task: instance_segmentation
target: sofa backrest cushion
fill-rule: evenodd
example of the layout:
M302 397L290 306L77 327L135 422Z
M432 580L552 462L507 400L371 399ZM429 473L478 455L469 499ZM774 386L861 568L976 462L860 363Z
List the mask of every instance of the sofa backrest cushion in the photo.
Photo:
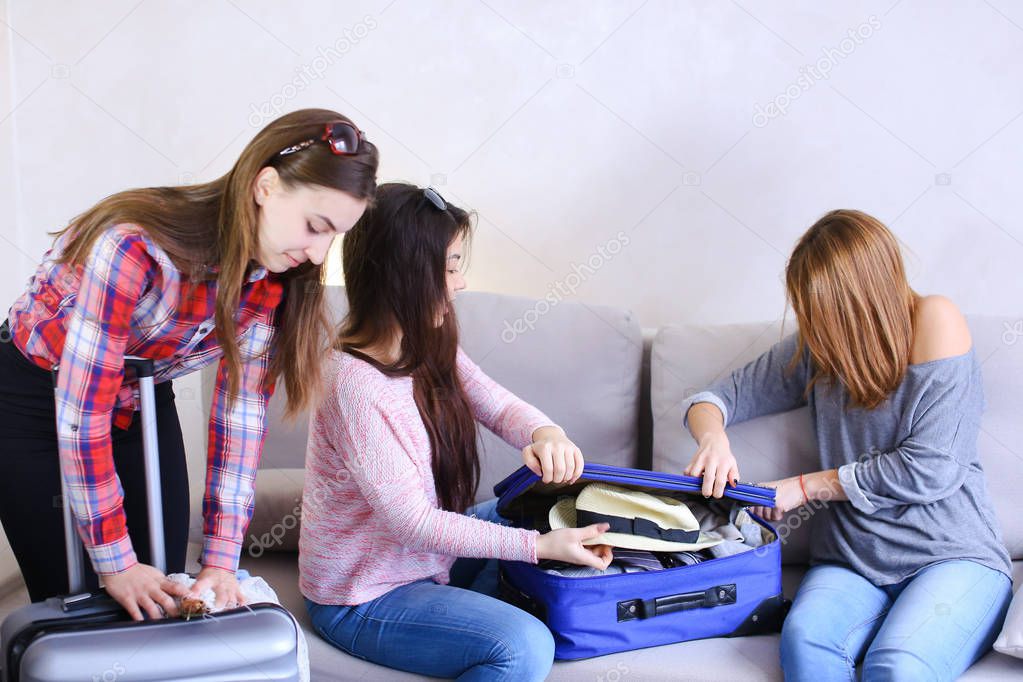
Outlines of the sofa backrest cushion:
M641 329L631 313L613 308L563 301L551 307L545 299L537 300L487 293L465 293L457 300L463 350L493 379L523 399L538 407L560 426L581 449L586 460L622 466L636 467L638 458L640 385L643 345ZM522 464L521 453L482 428L483 452L479 500L493 497L492 486Z
M552 306L548 302L484 292L463 292L456 300L462 348L488 375L520 397L536 406L564 428L591 461L636 467L638 452L640 382L643 346L641 330L629 311L564 301ZM283 421L286 393L280 384L270 403L266 441L260 469L292 469L303 468L308 434L308 415L301 415L293 424ZM477 498L482 501L493 496L493 485L523 464L520 452L481 427L481 482ZM333 320L340 321L348 309L343 287L328 287L327 295ZM205 369L206 409L216 367Z

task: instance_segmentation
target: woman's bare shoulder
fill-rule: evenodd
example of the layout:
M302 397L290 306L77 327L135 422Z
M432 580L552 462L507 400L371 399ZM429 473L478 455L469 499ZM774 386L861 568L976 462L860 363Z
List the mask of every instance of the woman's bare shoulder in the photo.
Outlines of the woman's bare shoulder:
M930 295L919 298L915 307L913 323L914 333L910 360L911 364L918 364L960 355L968 352L972 345L972 338L965 318L953 301L941 295Z

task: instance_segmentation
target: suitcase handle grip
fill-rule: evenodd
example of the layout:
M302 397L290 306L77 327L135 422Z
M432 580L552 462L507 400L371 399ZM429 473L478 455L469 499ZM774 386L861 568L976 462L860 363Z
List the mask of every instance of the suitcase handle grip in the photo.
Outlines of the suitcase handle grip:
M153 377L154 373L154 360L135 356L124 356L124 366L134 368L136 373L136 377L140 379L145 378Z
M645 619L677 612L699 608L707 608L737 603L737 589L735 584L725 584L699 591L663 596L652 599L635 599L618 602L617 609L619 622Z

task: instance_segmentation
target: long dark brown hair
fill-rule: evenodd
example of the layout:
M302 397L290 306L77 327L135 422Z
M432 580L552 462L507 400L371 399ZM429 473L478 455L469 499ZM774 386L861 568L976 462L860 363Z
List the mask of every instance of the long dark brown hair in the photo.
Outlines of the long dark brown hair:
M216 332L228 367L228 392L233 403L238 391L240 361L234 316L250 264L258 250L257 207L253 194L254 179L265 166L275 167L285 188L311 184L340 190L358 199L371 199L375 190L378 153L373 145L363 139L357 154L348 157L333 154L327 144L315 144L299 152L279 157L278 152L299 142L322 135L327 123L349 120L337 112L323 109L304 109L284 115L265 126L245 148L229 173L210 182L190 186L158 187L128 190L109 196L77 217L54 237L71 231L59 262L84 264L99 233L118 223L138 223L192 285L209 277L209 268L217 267ZM314 402L321 386L321 363L330 338L330 325L324 309L323 267L308 262L275 276L284 283L284 297L274 316L275 336L267 387L283 375L288 399L286 414L291 418Z
M426 199L423 189L403 183L391 183L380 185L374 202L343 241L343 266L349 309L334 347L362 358L389 376L412 376L415 402L429 435L436 492L441 508L462 513L472 504L479 483L480 471L477 449L475 421L457 371L458 327L453 309L445 314L448 304L446 280L447 249L459 235L468 242L472 230L470 213L449 204L446 210L439 209ZM390 347L399 332L401 336L399 357L386 363L361 351L373 347Z
M801 237L788 262L786 270L787 295L798 320L798 346L794 362L808 349L816 369L807 388L808 393L818 379L839 380L849 392L853 405L870 409L877 408L901 382L908 366L913 336L913 316L917 295L909 285L898 243L891 231L875 218L860 211L843 209L832 211L823 216Z

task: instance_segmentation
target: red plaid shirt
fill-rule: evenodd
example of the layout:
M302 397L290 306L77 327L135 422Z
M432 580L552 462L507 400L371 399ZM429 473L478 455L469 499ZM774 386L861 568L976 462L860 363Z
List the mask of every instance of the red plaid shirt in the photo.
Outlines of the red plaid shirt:
M169 258L137 225L123 224L109 228L98 237L84 266L59 265L53 261L63 250L63 235L46 254L25 291L8 313L14 343L25 356L44 369L60 364L56 389L57 430L61 467L80 534L98 574L119 573L138 563L127 532L122 502L124 494L114 470L111 446L111 427L127 428L137 407L137 384L125 383L123 357L135 354L155 361L155 382L168 381L220 359L209 422L202 565L235 570L252 510L255 473L264 442L267 403L274 388L265 384L274 332L273 314L283 295L283 284L261 267L255 269L242 289L236 320L242 367L238 397L232 409L228 407L226 364L213 332L217 281L200 282L191 289Z

